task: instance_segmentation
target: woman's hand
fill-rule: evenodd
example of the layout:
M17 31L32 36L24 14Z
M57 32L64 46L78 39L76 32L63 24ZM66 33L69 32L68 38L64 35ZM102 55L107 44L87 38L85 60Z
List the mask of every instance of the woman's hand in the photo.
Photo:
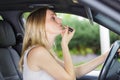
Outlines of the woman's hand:
M118 51L119 57L120 55L120 49L119 47Z
M65 27L65 28L62 33L61 32L62 38L61 45L68 45L73 36L75 32L74 28L72 32L71 30L70 32L69 27Z

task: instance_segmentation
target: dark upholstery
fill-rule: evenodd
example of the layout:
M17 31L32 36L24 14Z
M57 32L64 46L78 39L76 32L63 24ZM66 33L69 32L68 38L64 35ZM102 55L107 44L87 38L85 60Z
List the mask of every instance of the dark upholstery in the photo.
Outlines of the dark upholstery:
M5 21L0 21L0 47L6 47L15 45L16 42L14 33L12 29L10 24L9 24Z
M1 80L22 80L21 74L20 73L18 69L18 63L20 58L18 54L18 53L11 47L15 45L16 41L14 32L11 25L7 22L5 21L0 21L0 67L1 77L2 75L4 79L0 79Z
M0 80L5 80L3 77L3 76L0 71Z

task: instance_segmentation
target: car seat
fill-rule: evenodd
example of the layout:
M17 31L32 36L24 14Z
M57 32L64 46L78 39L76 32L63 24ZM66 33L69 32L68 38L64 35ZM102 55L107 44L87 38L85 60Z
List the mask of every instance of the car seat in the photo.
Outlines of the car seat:
M0 80L5 80L2 75L0 72Z
M11 25L6 21L2 20L0 20L0 74L1 72L0 78L1 76L0 80L22 80L22 76L18 69L18 64L20 57L16 51L16 50L11 47L14 46L16 44L16 40L14 32Z

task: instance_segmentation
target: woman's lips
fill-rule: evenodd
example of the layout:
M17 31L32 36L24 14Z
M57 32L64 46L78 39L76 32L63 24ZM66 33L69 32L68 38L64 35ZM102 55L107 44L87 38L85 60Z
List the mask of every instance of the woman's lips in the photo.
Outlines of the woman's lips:
M70 32L74 31L73 30L72 28L68 27ZM64 31L65 28L66 27L61 25L61 26Z

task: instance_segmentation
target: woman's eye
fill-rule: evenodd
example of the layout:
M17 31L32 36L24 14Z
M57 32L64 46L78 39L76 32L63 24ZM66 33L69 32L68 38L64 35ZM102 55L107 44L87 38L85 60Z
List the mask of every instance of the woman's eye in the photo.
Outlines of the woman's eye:
M55 17L52 17L53 20L55 20Z
M56 18L52 17L53 20L56 20L54 19Z

